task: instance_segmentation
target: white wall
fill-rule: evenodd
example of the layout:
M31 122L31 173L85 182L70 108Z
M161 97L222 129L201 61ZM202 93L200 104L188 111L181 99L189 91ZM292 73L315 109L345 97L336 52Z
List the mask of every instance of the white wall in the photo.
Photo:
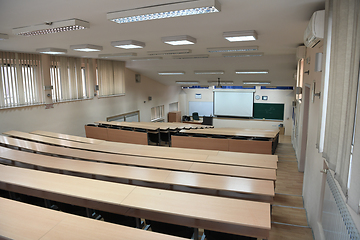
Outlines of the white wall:
M274 129L278 129L279 124L284 124L285 130L285 135L291 135L292 129L292 102L294 99L294 91L292 90L261 89L260 87L256 87L254 96L257 95L264 96L268 96L268 101L254 99L255 103L284 103L284 121L257 120L243 120L232 118L233 119L216 118L215 117L213 121L214 127L226 127L249 128ZM186 104L188 105L190 101L194 101L213 102L213 88L207 89L183 89L186 94ZM198 94L202 94L202 99L196 99L194 94ZM295 81L290 81L289 86L293 85ZM181 115L190 115L186 112Z
M169 110L169 103L178 102L181 88L177 86L167 86L141 75L141 83L135 83L135 74L132 70L126 69L125 74L125 84L126 92L125 96L102 98L95 98L91 100L76 101L72 102L54 104L54 108L46 110L44 106L17 108L0 110L0 133L11 130L16 130L28 132L38 130L43 130L76 135L81 136L85 136L84 127L85 124L101 120L105 121L107 117L129 112L140 110L140 121L150 121L151 115L151 107L160 105L164 105L165 109L165 120L167 120L167 113ZM152 97L152 101L148 101L148 96Z

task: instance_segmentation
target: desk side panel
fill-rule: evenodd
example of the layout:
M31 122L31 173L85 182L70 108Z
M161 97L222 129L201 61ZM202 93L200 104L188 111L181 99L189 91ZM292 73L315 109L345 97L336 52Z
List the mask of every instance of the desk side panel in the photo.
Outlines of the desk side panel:
M265 141L247 140L229 139L229 151L234 152L256 153L263 154L272 154L272 141Z
M125 130L113 129L107 129L108 131L108 141L119 142L137 144L148 145L147 137L147 133L141 132L129 131Z
M90 126L85 126L85 131L87 139L88 138L93 138L103 140L108 140L108 135L107 128L102 128Z
M172 136L172 147L186 148L199 149L215 150L224 151L229 151L228 140L229 139L225 139L205 138L192 137L182 136Z

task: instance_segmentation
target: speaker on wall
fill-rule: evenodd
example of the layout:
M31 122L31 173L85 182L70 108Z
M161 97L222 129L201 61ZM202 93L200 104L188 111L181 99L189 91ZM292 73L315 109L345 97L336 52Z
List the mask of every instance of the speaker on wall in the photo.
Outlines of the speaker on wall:
M141 75L139 74L135 74L135 79L136 83L140 83L141 81Z

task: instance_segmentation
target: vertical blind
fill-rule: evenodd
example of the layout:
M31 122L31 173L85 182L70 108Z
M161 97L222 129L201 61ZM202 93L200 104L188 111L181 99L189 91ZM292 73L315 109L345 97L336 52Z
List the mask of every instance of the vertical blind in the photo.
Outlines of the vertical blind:
M331 169L335 171L335 177L338 181L345 195L348 195L347 189L353 132L356 100L357 94L359 63L359 47L360 43L359 38L359 1L345 0L331 0L333 8L332 11L332 33L331 40L332 44L331 49L329 83L329 87L325 131L325 135L323 156L327 161Z
M41 63L41 56L36 54L15 53L9 52L0 52L0 72L1 76L0 89L0 108L23 106L41 104L44 102L43 98L42 89L43 83Z
M125 93L125 86L124 75L125 63L120 61L101 60L97 60L97 70L99 89L99 96L105 96L120 95Z
M51 83L53 87L52 93L54 102L58 102L72 100L85 99L92 98L94 94L94 67L91 59L80 58L53 56L51 58L51 66L50 71Z
M159 106L153 107L151 109L151 120L154 120L159 119L164 117L164 105Z

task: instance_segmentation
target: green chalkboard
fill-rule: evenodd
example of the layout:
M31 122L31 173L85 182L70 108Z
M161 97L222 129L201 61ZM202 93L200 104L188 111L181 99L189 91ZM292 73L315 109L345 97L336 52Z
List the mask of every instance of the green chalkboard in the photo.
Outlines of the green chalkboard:
M254 114L254 118L261 119L266 118L264 119L283 120L284 118L284 104L279 104L261 103L254 103L254 110L253 108Z

